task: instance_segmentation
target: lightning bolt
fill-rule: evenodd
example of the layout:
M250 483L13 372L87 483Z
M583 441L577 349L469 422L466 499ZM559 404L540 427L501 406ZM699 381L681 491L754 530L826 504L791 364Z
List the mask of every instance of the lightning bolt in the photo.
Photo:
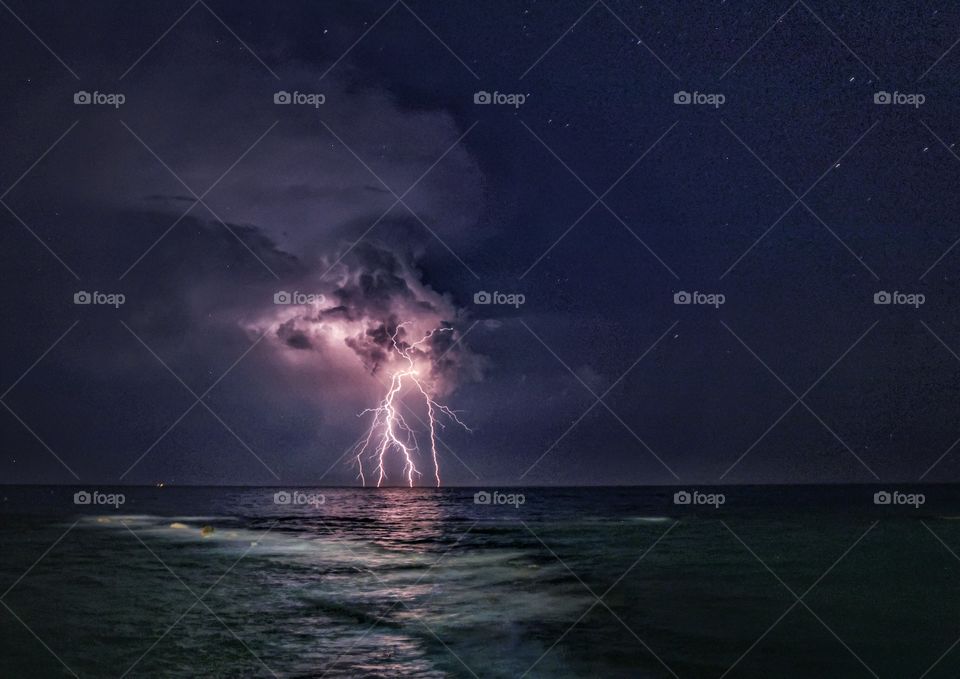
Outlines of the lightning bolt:
M412 384L422 398L426 408L434 479L437 487L441 486L437 449L437 427L446 428L438 415L442 415L469 431L473 431L460 420L455 411L436 401L421 375L416 361L418 348L435 334L441 332L452 332L452 328L439 328L430 331L419 340L409 345L398 338L398 334L405 323L400 323L391 336L394 351L402 359L402 366L392 374L386 394L376 407L361 411L360 416L373 412L372 423L363 441L356 446L355 451L361 484L367 486L367 477L364 471L363 460L366 455L373 463L372 475L377 479L376 487L381 487L387 477L385 461L390 452L397 452L403 460L403 475L411 488L416 478L421 478L422 474L416 467L415 458L421 451L414 431L407 423L399 409L401 393L406 383Z

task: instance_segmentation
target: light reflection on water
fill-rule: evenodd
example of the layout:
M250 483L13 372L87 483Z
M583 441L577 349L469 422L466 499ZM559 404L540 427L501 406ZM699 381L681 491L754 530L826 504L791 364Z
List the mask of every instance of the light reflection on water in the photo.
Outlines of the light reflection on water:
M528 502L518 508L473 505L472 491L317 489L326 501L316 506L276 505L272 489L141 489L120 510L77 516L67 489L21 491L47 494L45 500L23 499L22 507L46 507L48 512L18 511L7 490L0 528L0 583L13 584L76 518L80 523L3 600L81 676L118 676L135 664L132 676L269 676L268 669L284 677L517 677L533 666L530 676L670 676L633 635L639 636L681 676L719 676L786 607L785 592L712 516L670 516L662 497L625 490L577 490L527 491ZM813 582L869 522L855 516L803 517L781 511L762 516L725 516L792 586ZM881 644L866 649L908 675L910 644L937 645L942 635L931 621L944 618L960 600L957 580L942 581L937 570L918 580L938 583L933 601L924 587L897 581L898 617L912 622L899 647ZM838 659L832 637L805 627L789 638L771 637L756 658L771 676L824 676ZM0 617L0 676L56 676L59 664L10 616ZM827 620L856 620L855 629L870 628L853 580L816 605ZM876 553L854 554L845 562L854 576L875 565ZM946 540L960 538L960 523L932 519ZM909 523L889 523L900 543L916 538ZM679 518L680 524L640 562L636 560ZM782 657L793 653L795 670L783 670ZM926 533L918 548L940 548ZM600 606L589 590L604 594L615 582ZM851 578L839 567L832 579Z

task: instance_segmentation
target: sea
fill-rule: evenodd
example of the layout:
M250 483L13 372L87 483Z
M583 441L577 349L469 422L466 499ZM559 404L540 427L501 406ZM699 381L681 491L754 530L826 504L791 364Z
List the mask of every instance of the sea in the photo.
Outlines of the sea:
M960 674L960 492L953 486L834 486L794 486L511 488L320 488L0 486L0 678L80 677L558 677L957 678Z

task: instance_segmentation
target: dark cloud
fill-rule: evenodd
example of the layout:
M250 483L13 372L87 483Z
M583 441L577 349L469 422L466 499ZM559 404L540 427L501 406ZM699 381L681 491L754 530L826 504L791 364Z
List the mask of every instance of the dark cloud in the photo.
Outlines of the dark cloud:
M277 336L288 346L293 349L303 350L312 349L313 345L309 338L304 332L300 331L295 328L295 320L293 319L279 325L276 332Z

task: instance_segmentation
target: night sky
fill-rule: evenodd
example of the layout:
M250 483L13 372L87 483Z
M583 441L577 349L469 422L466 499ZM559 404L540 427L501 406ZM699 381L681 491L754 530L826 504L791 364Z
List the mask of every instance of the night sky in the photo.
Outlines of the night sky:
M955 481L960 475L960 438L959 157L960 8L944 3L705 2L673 7L631 2L300 2L30 3L12 0L0 10L2 236L0 478L4 483L359 484L349 456L390 376L376 332L403 320L444 325L448 342L431 348L437 391L473 431L450 426L440 431L441 472L445 485L541 485ZM321 310L273 303L278 291L325 295ZM124 95L123 105L73 103L78 91ZM273 103L280 91L324 95L322 105ZM524 296L521 306L474 303L480 291ZM123 305L73 303L79 291L124 296ZM723 95L723 104L675 104L676 92ZM895 293L923 304L874 304L880 291ZM476 104L476 92L496 92L514 103ZM681 290L723 304L675 304ZM893 104L875 104L878 91L901 95Z

